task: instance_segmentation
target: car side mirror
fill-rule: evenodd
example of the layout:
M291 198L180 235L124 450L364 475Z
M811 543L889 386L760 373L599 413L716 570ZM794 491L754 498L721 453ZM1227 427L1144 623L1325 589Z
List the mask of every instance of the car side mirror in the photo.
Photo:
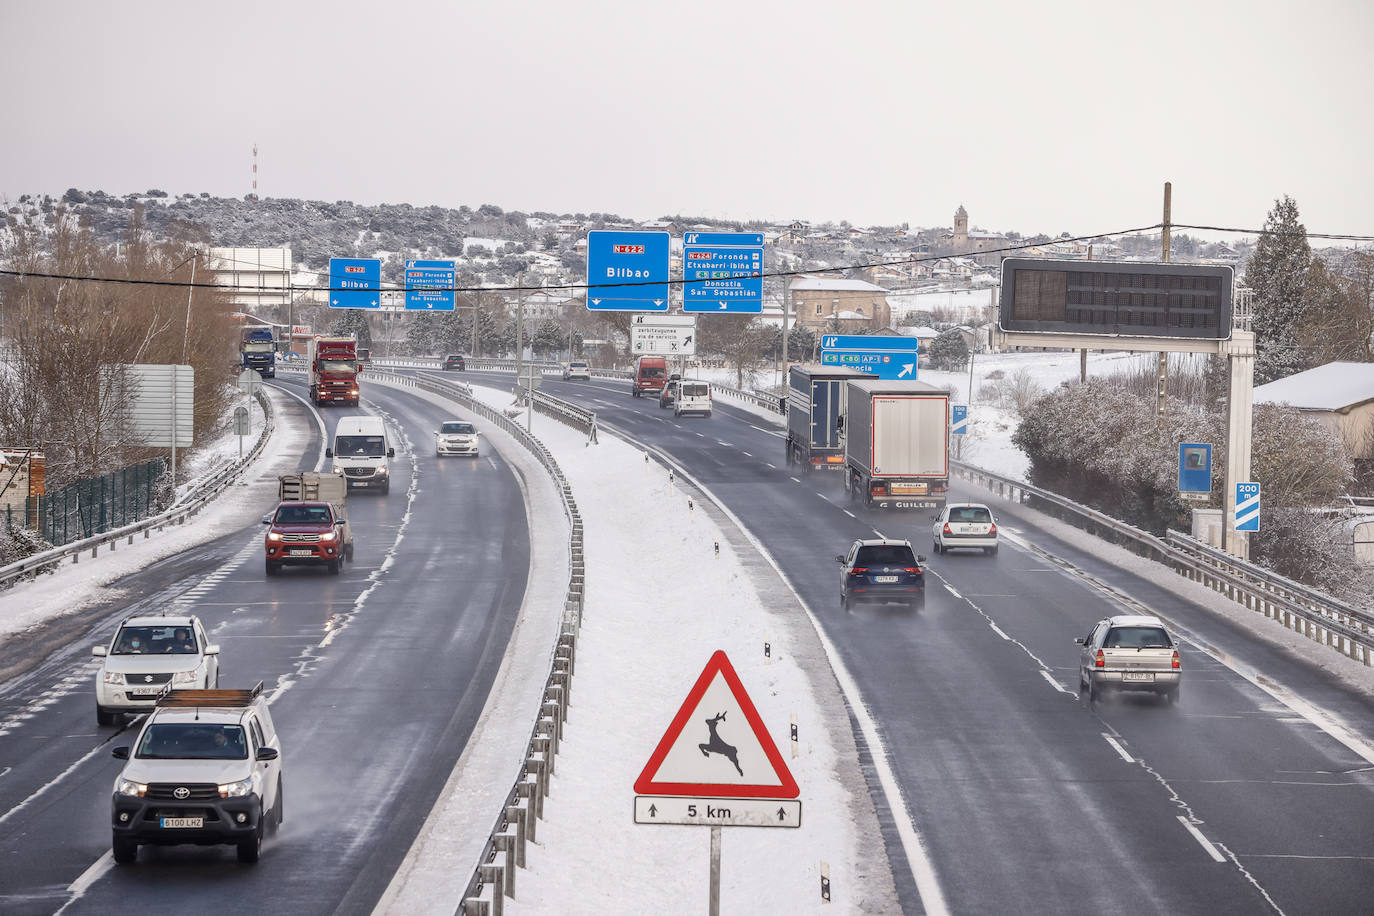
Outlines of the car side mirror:
M844 564L845 560L844 556L837 555L834 560L839 564Z
M337 527L341 527L346 524L346 520L342 518L335 519L333 524Z
M261 523L265 525L271 525L271 515L266 515L261 518Z
M1075 645L1085 645L1085 638L1081 637L1075 637L1073 641Z
M92 650L92 656L97 657L107 657L107 648L104 646L94 646Z
M279 753L277 749L269 747L263 747L258 749L256 756L257 761L268 761L278 759Z
M926 555L917 555L917 560L918 564L922 564L926 563L927 559Z
M207 656L217 656L220 652L220 646L217 644L210 644L205 647L204 654Z
M125 760L129 759L129 754L130 748L127 746L112 747L111 755L114 759Z
M387 457L390 458L395 457L395 452L394 448L388 448L387 453Z
M333 452L331 448L326 448L325 457L330 458L334 457Z

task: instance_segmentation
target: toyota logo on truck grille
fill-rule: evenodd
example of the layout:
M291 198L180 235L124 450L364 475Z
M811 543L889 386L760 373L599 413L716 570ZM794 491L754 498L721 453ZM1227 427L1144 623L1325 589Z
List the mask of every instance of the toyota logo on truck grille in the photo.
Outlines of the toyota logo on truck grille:
M173 791L173 795L176 799L183 800L188 799L191 793L188 787L178 787Z

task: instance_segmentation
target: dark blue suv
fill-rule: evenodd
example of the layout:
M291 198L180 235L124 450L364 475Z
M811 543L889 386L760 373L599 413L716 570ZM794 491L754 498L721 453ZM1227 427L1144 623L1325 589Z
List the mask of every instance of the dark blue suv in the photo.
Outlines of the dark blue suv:
M855 540L846 555L835 558L842 567L841 580L841 606L849 611L855 603L863 602L904 604L914 611L924 603L924 576L920 565L926 557L916 555L909 541L888 539Z

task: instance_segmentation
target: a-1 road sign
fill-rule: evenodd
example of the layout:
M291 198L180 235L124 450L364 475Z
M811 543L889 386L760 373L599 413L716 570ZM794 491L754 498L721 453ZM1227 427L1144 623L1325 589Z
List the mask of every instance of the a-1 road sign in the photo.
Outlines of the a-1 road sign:
M331 258L329 270L329 303L331 308L380 308L380 259Z
M682 825L740 826L797 828L801 826L802 802L794 799L757 799L709 797L635 796L634 823L649 825L659 824Z
M455 295L454 290L456 271L455 262L450 260L427 261L423 260L407 260L405 271L405 309L410 310L426 310L451 311L455 309Z
M683 312L732 313L761 313L763 300L763 237L761 233L687 232L683 238Z
M665 232L644 232L593 230L588 233L587 258L588 273L587 308L592 311L667 311L669 304L669 234Z

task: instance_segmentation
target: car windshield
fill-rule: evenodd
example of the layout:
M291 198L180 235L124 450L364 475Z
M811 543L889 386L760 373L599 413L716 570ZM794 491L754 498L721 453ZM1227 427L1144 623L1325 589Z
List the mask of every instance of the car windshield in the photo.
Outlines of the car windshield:
M383 457L385 453L385 441L383 436L377 435L360 435L352 436L342 435L335 438L335 454L344 457Z
M1111 628L1103 644L1105 648L1171 648L1172 644L1164 628L1149 626L1124 626Z
M869 545L860 547L855 562L859 566L895 566L912 567L916 566L915 558L910 547L903 545Z
M239 725L200 722L186 723L155 723L143 731L135 756L142 759L247 759L247 741L243 727Z
M326 506L283 506L278 508L275 520L276 524L311 524L326 525L331 523L332 517L330 509Z
M953 522L976 523L991 523L991 512L983 507L952 507L949 511L949 521Z
M318 371L323 373L352 372L356 372L356 365L353 360L321 359L318 362Z
M571 368L587 368L588 363L582 362L572 362L570 365Z
M708 395L709 389L706 383L683 383L681 386L681 395L688 397L704 397Z
M441 431L444 434L471 434L475 433L475 429L472 424L464 422L447 422L442 424Z
M244 342L242 351L252 353L269 353L273 351L274 347L272 342L269 341L265 342Z
M116 655L168 654L197 654L197 642L191 627L187 625L168 624L151 626L125 626L120 629L114 642L111 654Z
M663 378L665 375L665 370L661 367L641 367L639 374L643 378Z

